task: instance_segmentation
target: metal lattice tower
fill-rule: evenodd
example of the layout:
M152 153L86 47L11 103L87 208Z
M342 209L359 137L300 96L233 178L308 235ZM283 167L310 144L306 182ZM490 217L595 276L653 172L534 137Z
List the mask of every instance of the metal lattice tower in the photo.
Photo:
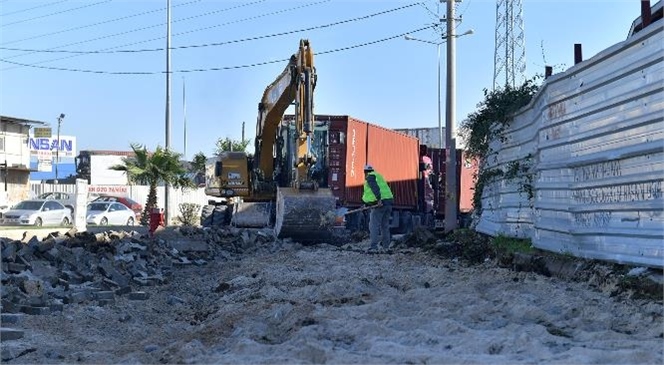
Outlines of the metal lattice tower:
M495 48L494 59L494 71L493 88L509 85L514 87L522 84L526 78L526 65L525 42L522 0L496 0L496 7Z

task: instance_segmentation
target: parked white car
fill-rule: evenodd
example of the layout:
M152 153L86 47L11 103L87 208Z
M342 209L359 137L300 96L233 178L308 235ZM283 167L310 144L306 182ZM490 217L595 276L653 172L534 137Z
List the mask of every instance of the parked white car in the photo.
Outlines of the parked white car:
M88 205L86 220L88 224L101 225L122 225L133 226L135 223L135 213L124 204L116 202L93 202Z
M8 211L3 214L3 224L8 225L32 225L36 226L51 225L58 225L65 226L69 225L72 220L71 211L57 201L48 199L34 199L32 200L26 200L19 203Z

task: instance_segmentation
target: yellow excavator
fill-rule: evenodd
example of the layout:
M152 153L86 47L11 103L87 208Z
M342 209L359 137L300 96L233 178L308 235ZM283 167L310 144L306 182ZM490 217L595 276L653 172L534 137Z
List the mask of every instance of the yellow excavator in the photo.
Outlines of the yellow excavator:
M239 227L262 227L273 226L277 237L290 238L302 242L324 241L329 235L329 227L322 223L322 217L335 210L335 199L329 189L321 189L311 177L311 169L317 160L311 141L314 130L313 98L316 81L313 52L307 39L301 39L297 53L292 55L286 68L265 90L258 106L255 143L255 153L252 157L243 151L226 151L207 161L206 168L206 184L205 193L223 201L203 207L202 226L214 226L221 222ZM295 161L286 170L278 160L278 137L284 113L292 103L295 107L295 126L297 134Z

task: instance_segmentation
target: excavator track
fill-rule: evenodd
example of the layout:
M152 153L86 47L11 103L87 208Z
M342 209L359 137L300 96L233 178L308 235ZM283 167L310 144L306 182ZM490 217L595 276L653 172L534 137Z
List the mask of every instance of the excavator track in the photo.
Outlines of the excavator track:
M278 238L289 238L302 243L317 243L326 242L332 238L332 234L331 227L325 223L325 216L335 211L336 205L336 200L329 189L308 190L288 188L278 188L275 212L275 222L274 231Z

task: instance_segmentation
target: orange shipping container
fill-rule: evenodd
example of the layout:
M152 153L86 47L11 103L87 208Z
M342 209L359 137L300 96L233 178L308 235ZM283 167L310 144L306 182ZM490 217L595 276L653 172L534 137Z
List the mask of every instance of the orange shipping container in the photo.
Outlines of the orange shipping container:
M395 197L394 207L416 208L418 203L417 187L419 172L419 142L417 138L405 135L401 133L374 125L369 125L367 141L367 162L373 166L378 173L382 174L389 184Z
M419 147L418 139L347 116L334 116L316 115L316 121L330 121L329 136L329 185L333 193L340 201L343 206L353 207L361 205L364 181L363 166L369 162L388 181L395 196L395 207L416 208L418 203L417 191Z

